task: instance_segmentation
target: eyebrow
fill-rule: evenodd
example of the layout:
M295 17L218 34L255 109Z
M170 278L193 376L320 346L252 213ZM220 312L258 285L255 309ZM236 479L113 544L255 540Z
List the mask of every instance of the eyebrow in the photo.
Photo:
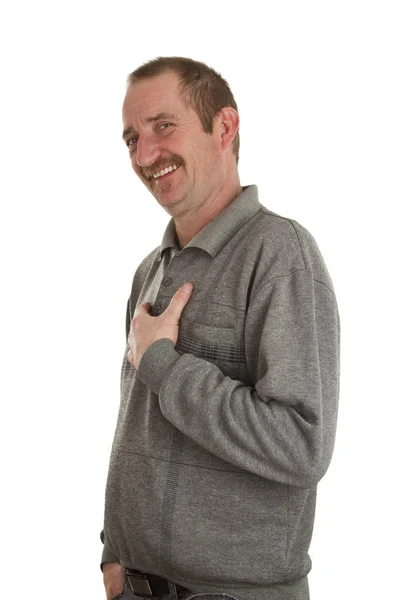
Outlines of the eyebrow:
M165 119L169 119L176 120L176 116L171 113L163 112L159 113L153 117L147 117L144 122L151 123L160 120ZM136 133L133 127L129 126L123 130L122 138L124 141L127 136L128 136Z
M132 127L128 127L123 130L122 138L124 141L126 137L135 133L134 129Z

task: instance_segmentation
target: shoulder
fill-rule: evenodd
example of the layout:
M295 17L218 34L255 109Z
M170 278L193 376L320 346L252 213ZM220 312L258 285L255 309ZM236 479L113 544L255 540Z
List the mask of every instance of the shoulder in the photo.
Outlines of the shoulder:
M160 247L157 247L150 252L141 262L138 267L137 267L133 277L132 286L131 297L136 298L138 297L145 281L151 271L158 262L160 255Z
M141 277L146 276L148 271L154 263L154 261L158 259L160 255L160 245L147 254L147 255L141 262L137 268L135 273L135 277Z
M264 274L269 278L286 275L298 270L305 270L311 272L314 279L319 280L327 286L332 288L332 283L325 263L316 241L308 229L293 219L276 213L263 206L251 222L251 238L255 247L260 265L264 264L268 272Z

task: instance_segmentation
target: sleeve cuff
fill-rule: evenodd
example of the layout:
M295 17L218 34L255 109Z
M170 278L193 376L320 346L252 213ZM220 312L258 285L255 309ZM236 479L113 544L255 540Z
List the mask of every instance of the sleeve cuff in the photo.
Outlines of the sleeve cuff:
M108 562L118 563L120 562L119 560L109 548L105 545L103 551L101 561L101 565L100 565L102 572L103 570L103 565Z
M104 529L103 529L100 534L100 538L104 546L102 554L101 563L100 567L103 572L103 564L104 564L108 562L119 562L119 560L111 550L108 545L105 539Z
M175 349L173 341L167 338L163 338L153 343L146 351L143 355L138 368L137 373L138 377L142 381L154 392L159 395L163 381L174 365L179 360L180 355Z

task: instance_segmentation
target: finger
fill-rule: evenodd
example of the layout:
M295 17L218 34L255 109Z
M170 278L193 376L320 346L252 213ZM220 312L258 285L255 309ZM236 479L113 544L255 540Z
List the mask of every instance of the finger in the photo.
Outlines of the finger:
M171 317L177 321L180 319L182 312L189 300L191 296L193 289L193 285L190 283L186 283L180 287L171 300L171 301L164 313L165 316L171 318Z
M138 315L139 314L149 314L152 305L149 301L138 306L135 311L134 316Z

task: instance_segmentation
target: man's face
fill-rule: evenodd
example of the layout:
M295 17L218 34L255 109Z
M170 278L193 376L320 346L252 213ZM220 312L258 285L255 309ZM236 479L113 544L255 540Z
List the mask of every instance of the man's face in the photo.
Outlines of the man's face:
M205 133L194 109L186 106L181 99L178 76L170 71L161 75L136 82L128 88L123 107L124 140L128 147L133 169L164 209L175 218L189 212L194 212L217 195L223 180L223 168L220 135L215 127L212 134Z

